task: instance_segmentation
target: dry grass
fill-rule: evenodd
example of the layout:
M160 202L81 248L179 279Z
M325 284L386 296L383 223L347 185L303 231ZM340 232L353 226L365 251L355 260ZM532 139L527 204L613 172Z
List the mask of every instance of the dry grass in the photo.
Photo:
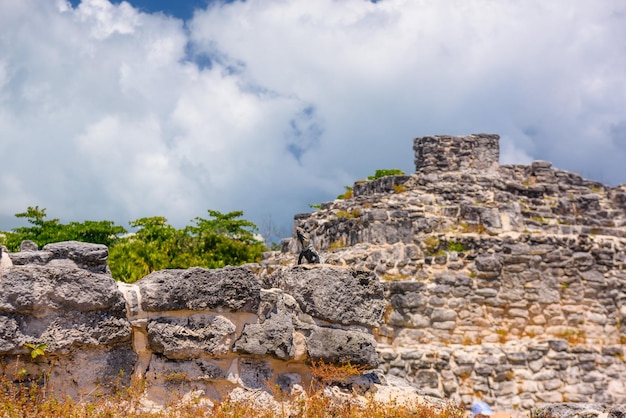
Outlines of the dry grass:
M272 388L274 399L282 401L272 405L264 406L248 401L227 401L215 403L212 408L198 399L186 402L178 401L157 412L141 410L139 401L144 388L143 382L135 384L128 388L118 388L114 395L98 398L88 402L79 402L71 398L52 395L46 385L36 381L18 382L0 378L0 418L46 418L50 417L111 418L115 417L134 418L155 418L160 417L195 418L204 417L227 418L247 418L251 417L272 418L278 417L303 418L331 417L364 418L410 417L415 418L460 418L464 416L463 411L451 404L442 409L426 404L420 404L418 400L407 403L384 403L375 401L372 395L360 398L353 394L342 400L334 399L325 395L326 382L337 382L346 381L362 373L362 367L349 365L335 366L319 362L312 365L313 383L307 396L285 394L276 387Z

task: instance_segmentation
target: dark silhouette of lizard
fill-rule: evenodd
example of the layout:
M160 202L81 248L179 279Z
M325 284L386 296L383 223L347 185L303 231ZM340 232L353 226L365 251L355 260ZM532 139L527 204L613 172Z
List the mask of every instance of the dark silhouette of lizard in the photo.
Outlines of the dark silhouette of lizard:
M302 249L299 255L298 260L298 266L302 263L303 256L309 263L316 264L320 264L320 258L318 254L314 249L312 242L308 233L301 227L296 228L297 237L301 245Z

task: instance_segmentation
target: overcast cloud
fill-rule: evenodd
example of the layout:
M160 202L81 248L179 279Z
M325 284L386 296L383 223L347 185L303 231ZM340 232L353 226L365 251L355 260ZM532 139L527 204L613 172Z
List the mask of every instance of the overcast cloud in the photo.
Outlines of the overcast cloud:
M620 0L529 0L524 2L509 0L384 0L374 3L363 0L253 0L224 4L213 2L187 22L161 14L142 13L127 3L114 5L105 0L84 0L76 9L64 0L0 0L0 230L18 226L14 214L34 205L47 208L48 215L66 221L113 220L122 225L140 217L162 215L179 228L208 210L244 210L244 217L260 225L270 218L289 236L293 214L310 210L308 204L334 199L347 186L383 167L414 171L412 139L423 135L487 132L501 134L501 163L527 163L535 159L551 160L555 166L613 185L626 182L626 3Z

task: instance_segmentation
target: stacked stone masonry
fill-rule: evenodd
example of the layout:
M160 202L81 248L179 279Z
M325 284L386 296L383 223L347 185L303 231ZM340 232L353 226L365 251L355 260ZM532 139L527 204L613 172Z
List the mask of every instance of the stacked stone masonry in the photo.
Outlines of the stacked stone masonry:
M601 402L611 404L626 404L626 369L623 357L626 340L626 186L611 187L553 167L548 161L536 161L529 165L498 165L498 136L481 134L464 137L443 136L419 138L414 141L416 171L413 175L391 176L354 183L352 198L323 203L319 211L295 216L294 225L309 231L325 262L375 272L385 285L385 297L389 304L377 338L385 372L408 378L429 394L459 400L467 405L478 397L513 413L523 413L536 406L552 402ZM283 255L270 254L263 263L267 272L299 250L294 239L283 240Z
M380 363L373 331L381 326L386 305L383 285L372 272L357 272L351 269L329 266L311 269L305 266L284 267L262 278L253 272L258 266L229 267L213 270L197 268L157 271L132 284L116 283L108 272L106 246L76 242L64 242L46 245L42 250L32 250L11 254L12 266L0 269L0 375L17 382L45 382L59 393L81 400L110 393L121 385L129 385L133 376L146 379L142 405L161 407L180 398L199 397L211 400L258 398L261 392L268 398L274 384L289 392L303 392L314 377L310 370L312 361L340 364L348 363L374 370ZM384 376L370 372L354 379L354 386L363 393L373 392L376 384L385 393ZM43 345L43 354L30 358L32 347ZM413 396L418 396L417 390L407 384L406 391Z

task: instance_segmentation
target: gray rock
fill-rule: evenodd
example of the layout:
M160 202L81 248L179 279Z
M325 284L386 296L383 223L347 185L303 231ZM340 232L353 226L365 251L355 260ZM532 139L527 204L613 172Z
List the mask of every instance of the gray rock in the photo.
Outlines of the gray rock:
M41 315L49 311L109 311L119 316L125 315L125 304L123 296L119 291L115 282L111 276L103 274L97 274L81 269L69 267L51 267L34 265L18 266L3 273L0 282L0 312Z
M239 376L244 387L252 389L259 389L265 387L272 377L273 371L271 365L266 360L255 358L243 358L239 360Z
M278 271L269 278L268 284L272 287L280 288L295 298L303 312L317 318L332 322L348 325L354 324L369 326L379 326L386 306L383 293L383 286L372 272L361 272L348 269L329 267L312 268L300 267L295 267L290 269L282 269Z
M20 252L38 251L38 245L33 241L29 240L25 240L20 243Z
M170 359L190 359L197 358L203 354L213 355L214 356L227 354L233 339L236 328L232 322L223 316L207 314L195 314L181 318L160 318L149 321L147 327L149 346L152 351L163 354Z
M95 273L76 267L26 265L16 266L7 271L3 271L0 282L0 351L9 354L24 354L26 350L23 343L38 344L46 344L46 353L66 353L74 348L92 348L130 347L131 337L131 327L127 318L124 299L115 282L109 275Z
M338 329L315 327L306 341L309 356L313 359L321 360L337 364L347 363L348 362L355 365L362 365L374 368L378 366L380 362L379 357L375 349L376 343L372 335L356 331L347 331Z
M215 310L219 308L225 308L235 311L256 312L260 301L260 285L255 275L244 267L227 267L222 269L211 270L200 268L193 268L186 270L163 270L152 273L137 282L142 300L142 310L150 312L185 310Z
M274 315L261 324L246 324L243 329L241 337L235 342L233 350L236 352L259 355L271 355L284 360L290 359L294 357L293 335L294 329L292 325L291 318L285 315L282 316Z
M502 269L502 263L500 259L496 257L492 256L480 256L482 257L477 257L475 261L476 267L479 271L490 272L500 272Z
M86 243L75 241L62 242L47 244L41 250L52 253L52 259L67 259L73 261L79 267L97 273L108 273L108 267L107 263L108 253L108 248L106 245Z
M20 350L23 344L27 340L20 331L19 325L13 315L4 315L0 314L0 353L12 353L17 354Z
M214 382L226 377L224 372L220 366L215 361L204 359L193 359L188 361L178 360L171 360L159 354L154 354L151 358L148 369L149 371L148 377L152 379L162 378L166 381L175 381L183 378L192 381Z
M68 352L71 348L82 347L99 347L114 346L124 343L129 346L131 342L131 327L129 321L124 317L117 317L101 311L91 311L89 312L65 312L57 314L50 314L44 319L32 317L25 317L22 326L22 334L27 338L27 342L47 343L47 351L52 352ZM45 326L45 330L40 334L33 329Z
M25 265L29 264L44 265L53 259L53 253L49 251L23 251L16 253L11 253L10 257L14 265Z
M626 416L626 406L622 405L613 407L607 405L592 403L577 403L567 402L543 406L536 408L532 411L531 417L536 418L576 418L580 417L591 418L600 418L604 417L611 418L620 418Z

